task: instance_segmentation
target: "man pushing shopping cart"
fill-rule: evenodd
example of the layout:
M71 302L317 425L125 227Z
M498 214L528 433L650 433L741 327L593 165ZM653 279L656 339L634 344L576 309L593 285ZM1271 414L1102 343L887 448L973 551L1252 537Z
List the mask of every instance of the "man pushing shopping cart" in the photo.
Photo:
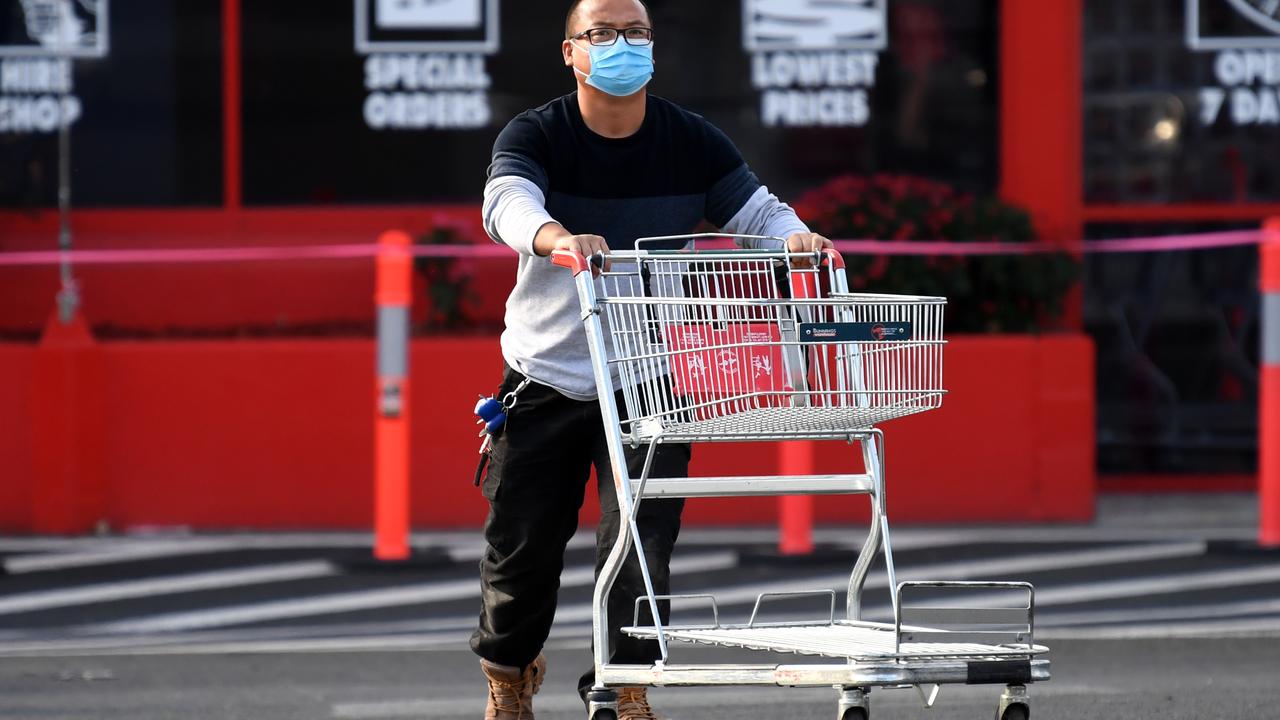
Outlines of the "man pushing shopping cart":
M597 534L597 570L603 566L619 530L619 512L592 364L573 277L549 261L553 251L567 251L586 256L632 247L635 238L688 233L705 221L728 232L787 239L752 241L751 247L803 253L832 247L831 241L814 234L754 176L731 140L703 118L646 91L654 69L655 29L642 0L577 0L569 7L561 53L577 82L577 91L514 117L497 138L484 195L484 224L489 235L520 253L516 283L508 302L501 344L506 368L495 400L505 407L505 422L489 443L482 489L491 506L484 529L487 547L481 566L482 604L479 625L471 641L490 685L486 718L509 720L533 718L532 697L541 684L546 663L540 654L552 623L566 543L577 527L577 516L592 465L600 479L601 522ZM649 664L660 658L658 643L621 633L636 598L645 594L644 576L634 553L622 567L609 602L609 644L612 662ZM654 589L668 593L668 563L679 531L683 498L646 502L636 519ZM688 443L670 443L657 448L650 460L652 476L685 477L691 454ZM621 687L618 717L634 720L653 717L643 687ZM626 460L637 475L646 457L632 452ZM594 667L582 676L583 694L596 683Z
M489 471L476 474L491 505L485 529L480 625L471 640L489 683L488 720L530 719L546 667L541 650L551 627L565 546L574 531L591 465L598 470L602 519L597 534L597 578L592 603L593 663L578 684L591 720L655 720L644 688L665 685L835 686L840 720L869 720L868 692L877 687L916 687L931 705L941 683L1004 684L997 720L1028 719L1027 684L1048 679L1048 662L1033 637L1034 588L1024 582L896 582L884 499L882 422L937 408L942 402L943 298L850 293L842 259L829 240L813 234L752 174L731 142L705 120L645 91L653 71L654 32L647 9L639 0L579 0L568 13L562 59L577 77L578 91L514 118L496 141L484 205L486 230L521 253L517 281L509 301L502 347L506 367L497 395L476 408L492 431L481 448ZM844 612L836 615L836 588L801 594L827 598L830 611L813 620L763 621L762 607L778 593L761 593L747 623L722 623L716 597L670 595L668 567L685 497L861 493L871 499L872 522L848 582ZM839 440L859 448L861 472L805 476L687 477L691 444L696 443L797 440ZM669 645L675 641L819 657L803 664L670 664ZM893 623L871 622L862 616L862 592L872 561L883 556L893 597ZM711 623L670 625L668 603L675 600L709 603ZM737 240L738 250L705 250L705 236L687 234L705 220Z

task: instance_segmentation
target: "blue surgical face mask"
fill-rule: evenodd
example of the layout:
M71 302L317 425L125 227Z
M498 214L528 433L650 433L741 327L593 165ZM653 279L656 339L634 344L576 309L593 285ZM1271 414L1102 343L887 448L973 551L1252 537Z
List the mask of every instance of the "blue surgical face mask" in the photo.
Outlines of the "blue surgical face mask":
M606 46L590 45L588 51L591 64L591 74L583 73L575 67L575 72L583 76L588 84L608 94L621 97L632 95L648 84L654 72L653 51L652 44L642 46L630 45L620 36L614 44ZM574 48L586 49L574 42Z

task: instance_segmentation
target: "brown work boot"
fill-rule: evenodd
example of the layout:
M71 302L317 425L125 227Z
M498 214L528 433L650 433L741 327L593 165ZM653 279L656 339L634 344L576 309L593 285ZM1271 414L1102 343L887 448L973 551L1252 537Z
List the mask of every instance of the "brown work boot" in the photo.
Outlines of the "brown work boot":
M489 689L488 700L484 716L485 720L534 720L532 705L532 697L541 687L546 669L546 660L540 653L533 663L523 669L500 665L481 659L482 670L488 681Z
M648 703L646 688L642 687L623 687L618 689L618 720L660 720Z

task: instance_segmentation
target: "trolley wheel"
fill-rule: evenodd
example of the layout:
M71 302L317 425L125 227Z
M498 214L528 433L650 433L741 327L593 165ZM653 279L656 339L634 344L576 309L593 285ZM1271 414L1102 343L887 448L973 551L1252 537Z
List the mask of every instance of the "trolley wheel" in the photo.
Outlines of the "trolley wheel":
M846 710L840 719L841 720L869 720L868 712L866 708L854 707Z
M1020 703L1016 703L1008 706L997 720L1029 720L1030 716L1030 710L1028 705Z
M590 690L585 695L589 720L618 720L618 710L617 705L618 697L616 691L612 689L604 689L600 690Z

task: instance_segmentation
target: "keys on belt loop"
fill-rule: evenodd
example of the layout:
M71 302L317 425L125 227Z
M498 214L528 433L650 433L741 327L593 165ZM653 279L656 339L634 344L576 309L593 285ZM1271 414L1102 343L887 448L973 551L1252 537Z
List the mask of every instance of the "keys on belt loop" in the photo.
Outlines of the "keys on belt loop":
M478 417L477 424L483 424L478 436L483 438L479 451L480 459L476 471L473 484L479 486L483 474L488 462L493 438L504 430L508 413L517 404L519 393L525 389L531 381L526 377L515 389L503 396L501 402L493 396L486 397L480 396L473 413Z
M526 377L515 389L507 393L500 401L494 397L480 397L473 411L478 418L477 423L484 425L477 436L484 438L479 452L483 454L488 451L493 437L501 433L504 429L509 411L517 404L519 393L523 391L531 381Z

